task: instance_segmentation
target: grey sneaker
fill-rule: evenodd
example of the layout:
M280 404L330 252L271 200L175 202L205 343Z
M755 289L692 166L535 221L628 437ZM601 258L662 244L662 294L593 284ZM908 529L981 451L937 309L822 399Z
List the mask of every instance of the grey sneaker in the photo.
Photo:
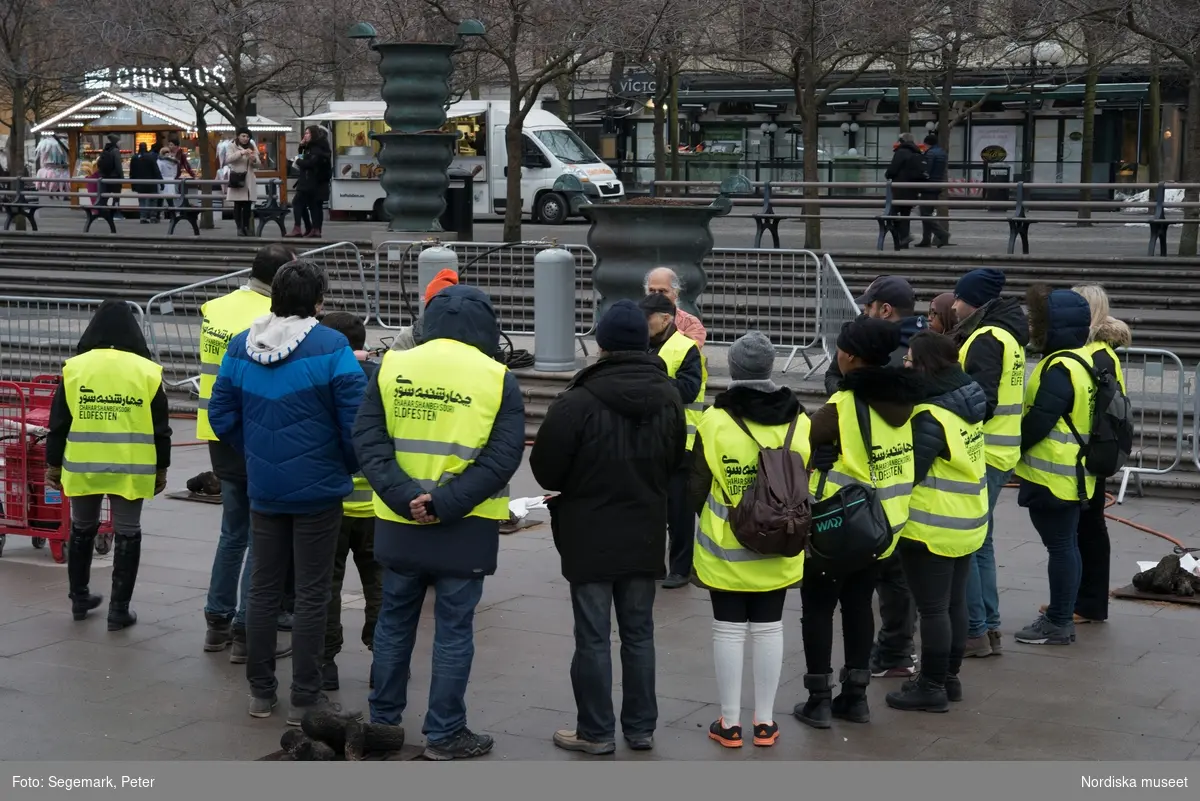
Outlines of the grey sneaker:
M970 637L965 644L964 658L983 658L991 656L993 652L990 639L986 634L979 637Z
M1028 644L1067 645L1075 640L1074 623L1063 626L1057 626L1044 616L1040 616L1033 623L1016 633L1014 637L1017 642Z
M314 704L304 705L290 704L286 724L292 726L300 726L305 715L312 711L320 711L329 713L348 720L363 721L363 714L362 710L346 709L341 704L331 700L322 693Z
M1002 634L998 629L988 630L989 642L993 656L998 656L1002 655L1003 646L1002 641Z
M447 761L457 759L475 758L489 753L494 746L494 740L491 736L484 734L477 734L468 729L464 728L447 740L435 744L428 743L423 755L426 760L437 761Z
M251 697L248 711L250 716L256 718L266 718L271 716L273 710L279 701L276 695L273 695L269 698Z
M615 741L589 741L580 737L576 730L559 730L554 733L552 740L555 746L563 750L579 752L591 755L605 755L614 753L616 748Z

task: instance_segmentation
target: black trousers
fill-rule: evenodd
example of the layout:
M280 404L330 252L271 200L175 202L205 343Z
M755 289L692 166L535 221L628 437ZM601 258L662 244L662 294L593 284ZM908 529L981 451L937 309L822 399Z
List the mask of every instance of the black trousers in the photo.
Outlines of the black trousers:
M895 229L902 243L911 233L911 225L909 219L894 221ZM893 195L894 201L913 201L919 199L918 192L911 190L894 190ZM907 204L901 205L896 205L893 210L894 214L908 218L913 213L914 205Z
M365 620L361 635L362 642L369 650L373 648L374 634L382 603L382 567L374 560L373 547L375 518L358 518L343 516L333 566L330 598L326 620L324 653L323 658L326 662L333 661L341 650L344 643L343 627L341 623L342 591L346 571L351 552L362 584L365 603Z
M787 589L784 588L767 592L737 592L710 590L710 595L714 619L719 621L730 622L774 623L782 620Z
M868 669L874 633L874 614L872 603L879 568L875 564L844 576L832 576L814 571L805 575L801 586L803 643L808 674L832 674L833 618L836 608L841 605L845 666L850 669Z
M930 552L924 543L908 538L901 538L896 548L920 615L921 639L921 674L935 685L944 686L947 675L957 675L962 663L968 631L968 614L966 604L966 585L971 565L971 556L945 557Z
M687 499L691 465L689 457L688 463L671 477L668 493L668 512L669 542L668 573L687 577L691 575L696 521L695 511L688 504Z
M894 552L890 557L880 562L877 584L879 598L880 626L876 645L878 666L885 668L896 667L910 659L914 652L914 636L917 618L916 607L898 554Z
M341 502L323 512L295 515L274 515L252 512L251 521L253 560L247 618L247 676L253 697L270 698L276 693L275 658L278 630L277 614L282 605L289 561L294 564L296 596L292 636L293 658L292 705L303 706L315 703L320 694L321 677L320 662L324 647L326 615L331 588L331 577L342 517Z
M920 198L923 203L918 207L922 223L922 234L921 241L927 243L932 242L944 242L948 237L945 224L936 215L936 208L935 202L941 199L942 190L934 191L920 192Z
M1095 491L1087 507L1082 510L1077 530L1082 572L1074 613L1091 620L1108 620L1110 555L1111 547L1104 513L1106 500L1104 484L1098 480Z
M252 205L252 201L234 201L234 216L235 224L239 231L244 231L249 235L253 235L254 231Z

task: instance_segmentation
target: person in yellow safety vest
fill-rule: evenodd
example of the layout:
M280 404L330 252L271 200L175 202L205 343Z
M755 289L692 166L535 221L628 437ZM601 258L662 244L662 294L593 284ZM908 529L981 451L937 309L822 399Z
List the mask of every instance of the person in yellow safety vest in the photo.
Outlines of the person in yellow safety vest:
M1088 369L1063 353L1076 353L1091 365L1093 355L1086 349L1092 317L1086 299L1071 290L1050 290L1044 285L1034 285L1027 294L1031 334L1031 349L1045 355L1027 378L1021 436L1021 459L1015 471L1020 480L1018 504L1029 511L1030 519L1046 547L1050 602L1044 613L1014 635L1017 642L1029 644L1070 645L1075 639L1074 611L1081 578L1080 553L1076 542L1080 516L1096 489L1097 479L1082 466L1081 448L1065 419L1069 416L1075 430L1085 437L1091 432L1096 388Z
M915 404L924 398L924 382L910 370L888 365L893 351L900 345L900 326L882 319L861 317L844 325L837 341L837 357L841 371L840 390L812 416L810 438L812 448L810 486L815 501L822 500L849 483L873 484L894 535L898 535L907 521L916 466L910 417ZM872 601L877 578L878 563L838 576L806 568L801 594L803 609L802 628L807 672L803 680L810 697L795 706L794 714L800 721L815 728L830 728L832 717L865 724L871 718L865 692L871 678L870 659L875 623ZM841 603L845 664L840 674L841 694L832 699L833 615ZM871 443L868 450L858 414L869 415ZM826 481L821 497L817 497L823 475ZM886 559L896 547L894 543L880 559Z
M162 388L162 367L152 361L143 333L131 308L125 301L109 300L101 304L78 342L75 356L64 362L62 379L52 402L46 446L46 485L70 500L71 529L68 544L68 582L73 618L80 621L103 602L101 596L90 593L90 567L104 499L108 499L115 536L111 593L107 621L108 631L117 631L133 625L138 618L129 605L139 569L141 545L141 516L143 501L165 491L171 456L171 434L167 397Z
M375 557L383 567L383 604L375 632L371 720L376 724L400 726L406 705L409 670L422 605L428 587L436 592L433 676L423 730L427 738L426 759L445 760L481 756L492 749L493 739L468 729L465 696L474 652L473 621L485 577L496 571L500 522L509 520L509 482L522 462L525 439L524 400L516 378L494 356L498 352L500 331L489 297L475 287L460 285L439 290L425 309L422 344L409 350L385 352L376 381L370 382L354 428L354 444L363 471L375 493Z
M982 388L959 367L957 346L950 337L928 331L911 338L906 363L927 382L926 399L916 407L911 421L915 453L915 482L910 501L909 518L896 549L918 609L921 633L920 674L886 696L887 705L905 711L946 712L951 701L962 701L962 686L959 677L967 636L966 583L972 556L986 537L988 510L984 422L986 399Z
M1025 376L1025 348L1029 340L1028 323L1019 298L1001 298L1006 276L1000 270L985 268L966 273L956 284L951 312L959 322L950 334L959 348L960 363L967 374L981 386L987 399L984 427L989 501L989 524L984 543L972 557L967 586L967 599L969 623L966 657L981 658L1000 654L1002 649L996 564L993 544L994 508L1019 459Z
M703 355L695 342L677 330L675 323L676 306L663 294L651 293L642 300L640 306L646 315L650 333L650 353L658 355L666 365L668 375L677 390L684 405L687 425L686 450L692 451L698 421L703 412L707 378L707 371ZM677 589L687 585L692 571L692 553L695 524L695 511L687 506L687 495L692 459L689 455L673 479L668 495L668 522L669 536L667 574L662 585L664 589Z
M699 510L700 524L696 537L693 561L696 584L709 589L713 612L713 647L721 716L709 726L709 737L725 747L743 746L741 719L743 649L748 632L752 643L755 710L752 741L758 746L773 746L780 734L773 712L783 658L783 610L787 589L798 585L803 576L804 557L763 556L741 547L730 525L728 516L756 475L760 448L782 448L794 423L791 447L807 464L810 453L808 416L791 389L779 386L771 379L776 355L772 341L760 332L750 332L736 340L727 352L731 379L730 388L718 395L700 419L689 491L690 508Z
M348 557L351 553L360 578L365 605L361 640L368 650L373 649L374 631L382 603L382 569L374 558L374 532L375 526L374 495L367 478L360 472L352 475L353 489L343 502L343 515L333 566L331 594L326 617L324 648L321 670L323 691L336 691L341 687L336 659L343 645L343 629L341 621L342 592ZM370 360L365 349L367 333L363 321L354 314L342 310L325 314L320 324L344 334L369 383L374 381L378 372L378 364ZM373 680L369 679L369 686L373 688Z
M1110 557L1111 550L1105 515L1106 496L1104 482L1098 481L1087 508L1081 512L1078 530L1078 545L1081 561L1081 580L1074 611L1075 624L1106 621L1108 617ZM1105 290L1099 284L1085 284L1072 288L1088 302L1091 315L1090 340L1085 348L1092 356L1095 369L1113 374L1124 392L1125 384L1120 361L1114 349L1130 347L1132 339L1130 329L1125 323L1110 316L1109 300Z
M219 441L209 422L208 407L214 385L229 342L236 335L248 329L253 321L271 312L271 285L279 268L297 258L294 250L278 242L260 248L255 255L247 283L239 289L207 302L201 307L199 401L197 413L197 438L207 441L212 470L221 484L222 519L204 611L206 620L205 652L218 652L231 648L230 662L243 665L247 660L246 617L252 559L250 548L250 510L244 457L230 445ZM291 655L290 645L284 642L277 651L276 659Z

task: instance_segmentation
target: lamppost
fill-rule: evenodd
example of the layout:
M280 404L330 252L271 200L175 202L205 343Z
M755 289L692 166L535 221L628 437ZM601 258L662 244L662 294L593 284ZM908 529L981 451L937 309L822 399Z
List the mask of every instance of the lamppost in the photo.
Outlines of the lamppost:
M1034 153L1036 138L1034 113L1038 104L1036 84L1041 71L1052 72L1065 58L1065 52L1059 43L1052 41L1036 41L1026 45L1019 45L1008 54L1007 61L1016 69L1026 68L1029 97L1025 104L1026 115L1022 148L1022 168L1024 181L1032 181L1035 162Z
M454 68L452 54L461 47L465 37L480 36L486 32L483 24L472 19L459 23L454 43L376 42L377 32L370 23L360 22L353 25L346 35L352 39L370 40L370 48L380 54L379 70L382 80L381 95L386 104L385 121L390 130L383 133L372 132L371 137L382 142L379 163L384 168L380 181L386 193L383 208L389 219L388 232L426 233L442 231L439 219L445 208L445 194L449 185L447 170L454 157L453 147L460 135L457 131L443 132L450 95L450 81Z

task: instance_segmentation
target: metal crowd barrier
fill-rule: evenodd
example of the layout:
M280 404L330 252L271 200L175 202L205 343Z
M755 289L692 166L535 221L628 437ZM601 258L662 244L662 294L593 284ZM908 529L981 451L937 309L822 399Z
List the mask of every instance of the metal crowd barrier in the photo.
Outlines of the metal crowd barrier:
M808 372L806 378L812 375L815 371L836 359L836 341L844 324L857 318L861 312L853 294L846 285L833 259L829 254L825 254L820 267L818 287L817 317L819 338L823 353L821 361Z
M1193 412L1192 431L1191 435L1193 450L1193 463L1197 471L1200 471L1200 364L1198 364L1194 374L1193 393L1193 399L1194 403Z
M1184 418L1188 377L1180 358L1170 351L1153 348L1121 348L1117 352L1121 360L1127 395L1131 401L1135 431L1134 447L1130 457L1132 463L1123 468L1117 502L1123 503L1130 477L1134 478L1138 495L1142 494L1141 479L1142 475L1165 475L1179 467L1183 457L1185 429Z
M0 296L0 380L29 380L39 375L58 375L64 361L74 355L80 337L103 300L87 298ZM140 324L144 324L143 308L134 302L127 302Z

